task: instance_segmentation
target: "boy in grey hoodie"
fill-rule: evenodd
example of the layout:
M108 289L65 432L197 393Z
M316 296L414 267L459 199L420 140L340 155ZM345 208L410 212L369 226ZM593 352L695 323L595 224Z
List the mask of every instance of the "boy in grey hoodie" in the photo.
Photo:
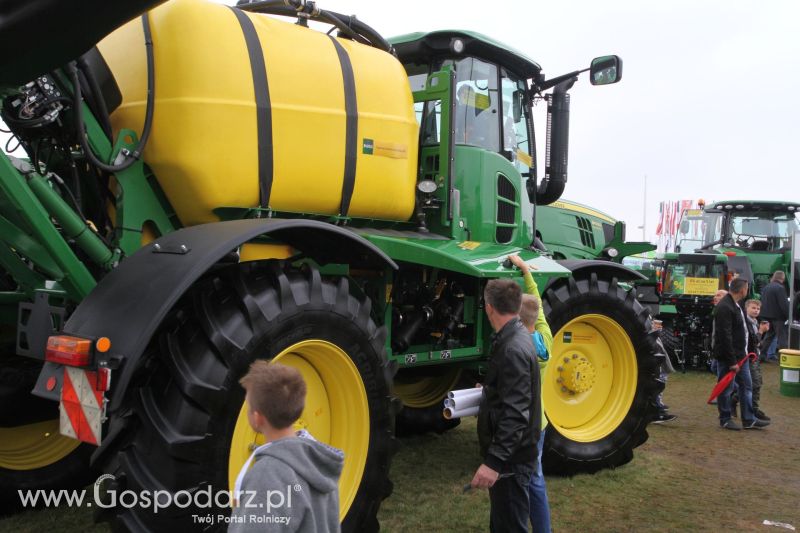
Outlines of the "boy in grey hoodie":
M266 443L255 450L237 477L234 497L239 501L230 518L229 532L301 532L316 533L340 531L338 488L338 481L343 465L344 452L317 441L305 430L295 431L292 425L301 415L305 404L306 386L300 373L294 368L265 361L255 361L240 382L247 392L248 420L252 428L265 437Z

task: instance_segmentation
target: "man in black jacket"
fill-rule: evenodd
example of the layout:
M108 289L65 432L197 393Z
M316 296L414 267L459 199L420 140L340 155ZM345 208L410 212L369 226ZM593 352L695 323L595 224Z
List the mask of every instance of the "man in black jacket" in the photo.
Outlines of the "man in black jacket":
M770 327L763 340L764 349L762 354L765 358L769 355L777 358L777 354L767 354L768 350L774 338L777 337L777 350L788 347L788 339L786 323L789 315L789 303L786 289L784 285L785 275L784 271L774 271L770 283L763 288L761 294L761 319L769 321Z
M536 448L540 434L541 421L540 396L540 380L538 368L534 371L534 349L531 337L518 317L522 296L521 286L511 280L493 280L488 282L484 292L485 311L495 333L490 351L486 378L483 385L483 396L478 417L478 436L483 463L477 470L471 483L473 487L488 488L490 496L490 531L495 532L528 532L529 503L527 488L530 478L536 467Z
M740 367L738 362L747 355L748 333L743 312L738 304L748 293L748 282L740 277L731 282L729 292L717 305L714 311L714 335L713 350L717 363L717 374L719 380L730 371L736 372L735 381L738 385L739 403L741 407L741 418L745 429L759 429L768 425L768 422L755 418L752 406L752 384L749 364L745 363ZM731 396L733 389L733 381L717 398L720 424L723 429L736 430L742 429L731 418Z

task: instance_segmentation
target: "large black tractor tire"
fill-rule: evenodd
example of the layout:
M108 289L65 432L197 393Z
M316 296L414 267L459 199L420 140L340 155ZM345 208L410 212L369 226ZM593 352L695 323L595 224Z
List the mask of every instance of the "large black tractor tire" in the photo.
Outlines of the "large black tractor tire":
M16 356L0 355L3 365L0 369L0 515L22 510L23 506L18 491L73 489L84 486L96 477L89 466L89 457L94 448L63 436L59 434L58 405L53 402L35 397L30 394L42 365L31 359ZM0 354L13 351L13 346L0 350Z
M125 399L124 429L104 470L116 478L105 484L105 500L108 505L111 490L120 491L209 491L233 490L230 485L240 466L228 468L235 452L246 458L251 451L237 439L243 429L250 432L243 409L244 391L238 382L253 361L275 359L301 369L310 390L302 419L314 435L314 417L330 415L327 438L322 430L315 436L328 443L345 449L345 465L340 484L340 501L344 503L343 532L378 531L377 513L382 500L392 492L388 473L394 448L393 419L396 410L390 394L393 369L385 357L385 328L377 328L370 315L370 300L352 296L347 278L323 279L317 269L309 268L302 272L272 261L231 266L204 277L180 300L151 341L136 386ZM225 522L202 525L193 521L192 515L229 514L229 508L168 508L154 514L149 508L118 506L105 516L118 530L157 531L225 530ZM348 389L363 401L351 409L337 409L342 398L348 398ZM313 394L324 394L329 408L311 406ZM342 443L358 443L352 449Z
M396 417L396 430L398 437L406 437L433 432L441 434L454 428L460 424L460 419L446 419L443 414L444 407L443 403L447 392L454 389L463 388L464 379L459 369L446 366L431 367L422 372L417 369L408 370L399 372L395 379L395 392L402 404L402 408Z
M671 361L674 368L679 369L685 373L686 367L686 362L685 360L686 354L683 353L683 338L674 335L674 330L670 324L665 323L661 332L660 337L667 354Z
M638 303L634 293L619 286L616 279L599 279L594 272L583 277L556 281L543 294L544 310L554 335L554 342L550 360L543 375L542 384L546 413L549 421L543 455L544 472L568 475L593 472L626 464L632 459L634 449L648 439L646 427L657 413L655 399L665 386L659 379L659 367L664 355L657 345L658 333L651 331L650 313Z

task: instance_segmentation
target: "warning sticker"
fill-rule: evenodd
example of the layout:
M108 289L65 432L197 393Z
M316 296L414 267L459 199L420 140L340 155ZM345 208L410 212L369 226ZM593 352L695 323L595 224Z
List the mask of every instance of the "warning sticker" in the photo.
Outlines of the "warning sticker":
M105 402L103 392L96 390L97 378L97 372L86 371L79 368L65 367L59 407L60 413L60 434L96 445L100 445L102 434L102 425L105 415Z
M533 160L531 156L527 152L517 149L516 154L517 160L522 164L530 168L534 167L533 166Z
M713 296L719 288L719 280L716 278L708 278L686 277L684 281L684 294L701 295Z
M408 159L408 149L407 145L381 141L375 141L374 139L364 138L362 141L362 153L366 155L373 155L381 157L386 157L396 159Z
M460 243L457 246L463 250L473 250L479 247L481 243L480 242L470 241L464 241Z
M597 338L596 334L590 333L577 333L569 331L565 331L563 334L563 343L588 344L594 344L597 342Z
M395 143L375 141L373 155L397 159L407 159L408 155L408 150L407 145Z

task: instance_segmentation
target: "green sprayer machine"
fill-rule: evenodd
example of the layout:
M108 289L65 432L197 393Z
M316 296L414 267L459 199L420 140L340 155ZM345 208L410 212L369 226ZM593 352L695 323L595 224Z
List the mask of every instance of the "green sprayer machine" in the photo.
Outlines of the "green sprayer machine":
M660 389L657 369L661 361L648 313L626 286L642 276L610 260L554 261L535 248L537 207L557 201L566 186L570 89L584 71L593 86L619 82L623 64L617 56L599 56L586 68L546 79L538 63L493 39L466 30L413 33L387 41L363 22L300 0L261 1L233 7L196 0L104 2L36 0L4 7L0 18L2 119L21 148L0 156L0 496L5 510L19 502L18 490L78 487L102 474L101 496L130 492L197 495L232 489L235 476L259 440L248 424L239 379L255 359L269 359L299 368L310 390L299 425L346 454L340 485L340 513L344 531L376 531L378 506L393 490L388 476L397 425L408 431L442 430L442 399L457 383L481 381L491 340L481 295L488 279L520 277L505 259L515 253L533 266L556 342L542 388L550 425L544 455L547 471L569 474L625 465L645 440ZM98 517L132 531L199 528L191 515L230 512L218 499L209 507L194 497L190 506L105 505ZM537 105L547 108L547 154L537 154L532 109ZM310 21L332 27L319 32Z

